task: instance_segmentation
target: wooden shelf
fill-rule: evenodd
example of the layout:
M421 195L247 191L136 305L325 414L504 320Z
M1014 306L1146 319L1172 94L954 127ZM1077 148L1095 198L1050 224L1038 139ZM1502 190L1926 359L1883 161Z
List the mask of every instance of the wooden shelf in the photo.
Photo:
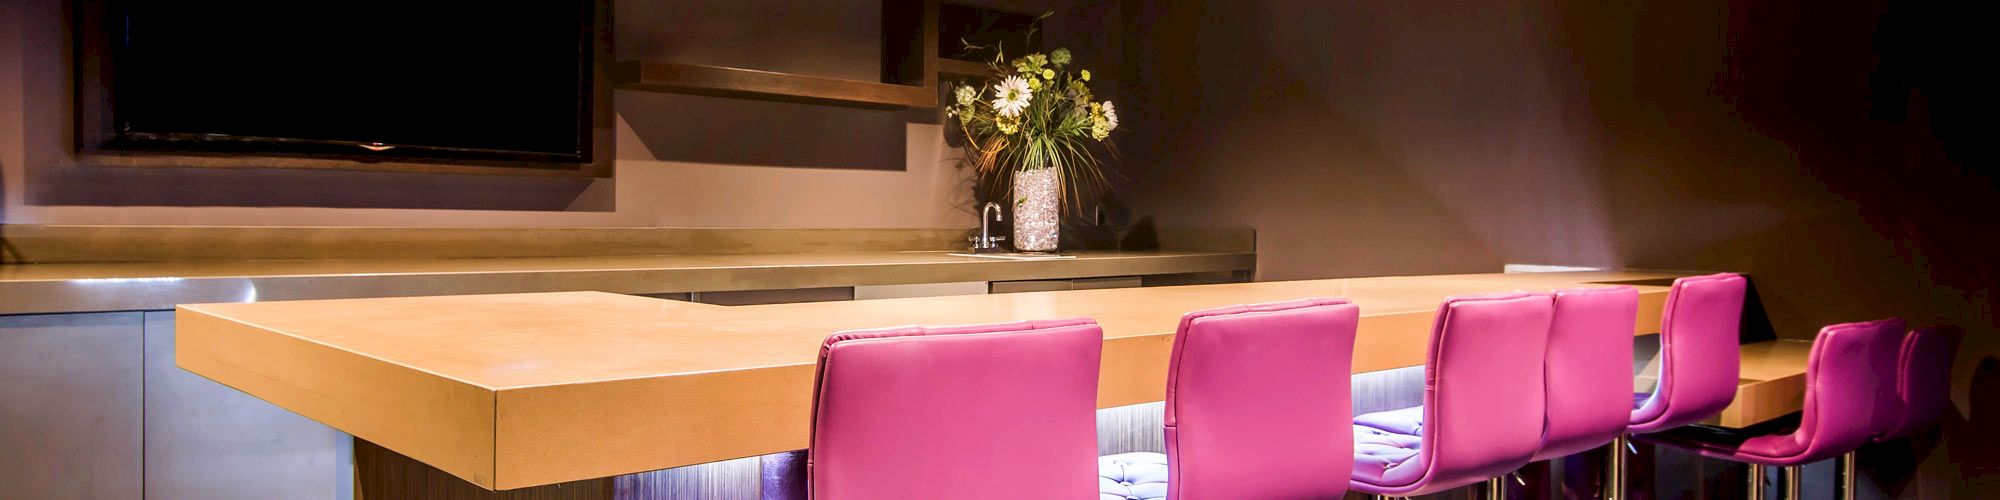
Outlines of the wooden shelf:
M959 77L986 78L993 76L993 72L987 63L947 58L939 58L936 63L940 75Z
M722 97L873 108L935 107L937 103L936 87L929 87L862 81L736 68L655 61L626 61L615 64L611 79L621 89L667 92Z

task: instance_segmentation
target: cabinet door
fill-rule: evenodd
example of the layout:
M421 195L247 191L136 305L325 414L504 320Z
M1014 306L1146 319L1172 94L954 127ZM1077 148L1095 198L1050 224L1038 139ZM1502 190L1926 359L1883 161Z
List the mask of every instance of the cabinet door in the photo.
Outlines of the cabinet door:
M141 313L117 313L26 315L0 316L0 498L67 499L139 499L141 492L142 344Z
M341 432L178 367L174 360L174 312L145 312L145 356L144 487L147 500L210 499L284 499L331 500L352 496L351 441Z

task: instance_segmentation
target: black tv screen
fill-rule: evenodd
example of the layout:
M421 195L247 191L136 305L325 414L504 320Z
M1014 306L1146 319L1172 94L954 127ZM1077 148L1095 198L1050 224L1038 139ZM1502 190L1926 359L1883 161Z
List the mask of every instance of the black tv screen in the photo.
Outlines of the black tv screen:
M103 4L110 48L108 73L111 130L100 146L106 149L335 157L402 161L443 160L503 160L508 162L591 163L594 1L590 0L507 2L344 0L112 0Z

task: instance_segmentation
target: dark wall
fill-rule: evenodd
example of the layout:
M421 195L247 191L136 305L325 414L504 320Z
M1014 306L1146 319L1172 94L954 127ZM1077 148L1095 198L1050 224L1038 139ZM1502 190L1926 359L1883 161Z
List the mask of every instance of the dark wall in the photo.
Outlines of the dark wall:
M2000 451L2000 388L1973 382L2000 379L1993 292L1997 192L1988 140L1974 132L1994 110L1990 79L1976 78L1992 44L1975 42L1977 16L1958 7L1920 2L1697 1L1577 2L1260 1L1233 2L1128 2L1123 114L1129 200L1162 225L1254 226L1259 232L1259 279L1497 271L1505 263L1741 271L1753 274L1758 295L1778 336L1809 339L1820 325L1895 315L1917 324L1949 321L1971 330L1955 369L1955 403L1942 446L1916 457L1921 474L1887 477L1884 488L1905 498L1969 497L1968 491L2000 493Z

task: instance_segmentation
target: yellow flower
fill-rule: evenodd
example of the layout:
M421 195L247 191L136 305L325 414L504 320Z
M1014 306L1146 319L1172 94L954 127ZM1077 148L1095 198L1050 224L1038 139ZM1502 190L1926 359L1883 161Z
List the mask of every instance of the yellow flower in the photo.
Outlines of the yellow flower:
M1055 78L1055 71L1048 69L1044 69L1041 73L1042 78L1052 80Z
M1028 80L1028 87L1032 90L1037 91L1041 90L1042 86L1042 80L1038 79L1032 79L1032 78Z
M995 123L996 127L1004 134L1011 135L1019 131L1019 119L1015 116L1003 116L996 118Z
M1083 81L1091 81L1091 72L1088 70L1080 70L1080 76Z

